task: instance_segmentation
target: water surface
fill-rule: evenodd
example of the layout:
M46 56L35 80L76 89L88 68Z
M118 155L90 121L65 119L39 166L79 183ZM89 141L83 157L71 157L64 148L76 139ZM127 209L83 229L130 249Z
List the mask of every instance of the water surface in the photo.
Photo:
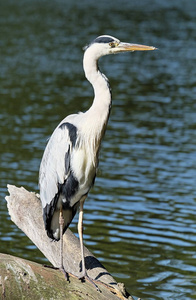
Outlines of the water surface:
M133 296L151 300L170 299L196 299L196 256L195 252L196 240L196 181L196 104L195 100L196 88L196 58L195 27L196 1L154 1L102 1L97 2L86 0L81 2L62 0L50 1L9 0L0 4L0 46L1 50L0 75L1 164L0 168L1 176L0 192L1 198L0 223L0 251L40 262L46 261L43 256L30 241L10 220L4 198L7 193L7 183L25 187L29 190L38 191L38 172L40 162L47 139L60 121L68 114L79 111L85 111L91 104L93 96L92 89L84 77L82 66L83 47L98 35L111 34L124 41L154 45L160 49L155 52L126 54L106 57L100 60L100 67L110 80L113 93L113 106L111 116L100 154L100 165L96 182L85 204L85 244L114 276L116 280L124 282ZM77 217L71 226L72 230L76 232Z

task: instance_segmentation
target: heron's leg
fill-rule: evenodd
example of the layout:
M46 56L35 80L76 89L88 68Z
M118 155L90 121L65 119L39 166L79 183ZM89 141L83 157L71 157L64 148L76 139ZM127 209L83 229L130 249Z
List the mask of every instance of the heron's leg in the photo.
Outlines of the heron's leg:
M81 278L84 278L87 274L85 266L84 248L83 239L83 210L84 202L86 197L83 197L80 201L80 209L79 214L78 227L78 231L80 242L81 253L82 265L82 271Z
M60 234L60 269L64 274L66 279L69 280L68 274L65 270L63 264L63 234L64 220L62 207L61 205L59 217Z
M83 210L84 202L86 198L86 196L84 196L80 201L80 209L79 213L78 228L78 232L80 241L81 253L82 264L82 268L81 277L80 275L79 279L85 279L85 278L89 281L95 286L98 291L100 291L98 287L94 282L87 274L86 268L85 265L84 249L83 236Z

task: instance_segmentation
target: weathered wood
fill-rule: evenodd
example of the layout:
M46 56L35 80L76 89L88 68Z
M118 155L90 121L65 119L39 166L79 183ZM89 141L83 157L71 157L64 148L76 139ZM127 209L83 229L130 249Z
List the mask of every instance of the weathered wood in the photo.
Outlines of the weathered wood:
M60 254L60 242L51 242L46 233L44 226L42 215L42 210L41 203L39 199L39 196L32 192L29 192L22 187L18 188L8 184L8 190L11 195L6 197L8 209L11 219L32 241L50 262L55 267L59 267L60 261L59 252ZM85 261L88 274L92 279L98 280L105 284L98 284L101 291L105 285L113 296L116 294L117 299L132 299L132 297L128 295L122 285L118 284L103 266L92 254L85 246ZM80 247L78 238L68 229L63 236L64 258L63 263L66 271L76 276L80 275L81 260ZM82 284L77 278L77 281L80 285L82 290L84 285L88 283ZM54 270L47 269L43 272L54 272ZM92 295L99 292L94 289ZM99 297L102 293L96 298L94 299L103 299ZM29 264L33 264L32 262L28 262ZM73 298L65 298L69 300ZM106 298L110 300L114 298ZM19 259L17 261L18 264Z
M71 277L69 282L65 281L63 273L53 269L48 269L37 263L12 256L4 254L0 254L0 299L5 300L18 300L22 299L35 300L60 300L64 299L69 300L81 299L86 300L86 299L97 300L118 300L119 298L117 295L112 293L105 285L101 284L100 285L102 292L96 292L94 286L88 282L82 284L77 278Z

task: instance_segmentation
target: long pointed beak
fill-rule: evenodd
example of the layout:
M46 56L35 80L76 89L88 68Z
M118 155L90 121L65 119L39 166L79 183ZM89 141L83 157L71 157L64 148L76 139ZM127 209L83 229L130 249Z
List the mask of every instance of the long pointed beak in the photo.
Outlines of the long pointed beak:
M116 53L120 52L137 51L144 51L151 50L155 50L158 49L152 46L143 45L137 44L126 43L120 42L119 45L114 48Z

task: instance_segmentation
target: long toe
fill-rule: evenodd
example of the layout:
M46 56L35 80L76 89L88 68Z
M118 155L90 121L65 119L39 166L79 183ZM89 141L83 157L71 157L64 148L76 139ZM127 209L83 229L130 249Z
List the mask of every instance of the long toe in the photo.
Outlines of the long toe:
M94 280L87 275L87 272L84 273L86 274L83 274L78 278L83 282L86 280L92 284L96 289L97 291L101 292L99 288L95 282L95 280Z
M69 281L69 276L68 272L65 272L67 271L63 268L65 267L61 267L59 270L64 274L66 280Z

